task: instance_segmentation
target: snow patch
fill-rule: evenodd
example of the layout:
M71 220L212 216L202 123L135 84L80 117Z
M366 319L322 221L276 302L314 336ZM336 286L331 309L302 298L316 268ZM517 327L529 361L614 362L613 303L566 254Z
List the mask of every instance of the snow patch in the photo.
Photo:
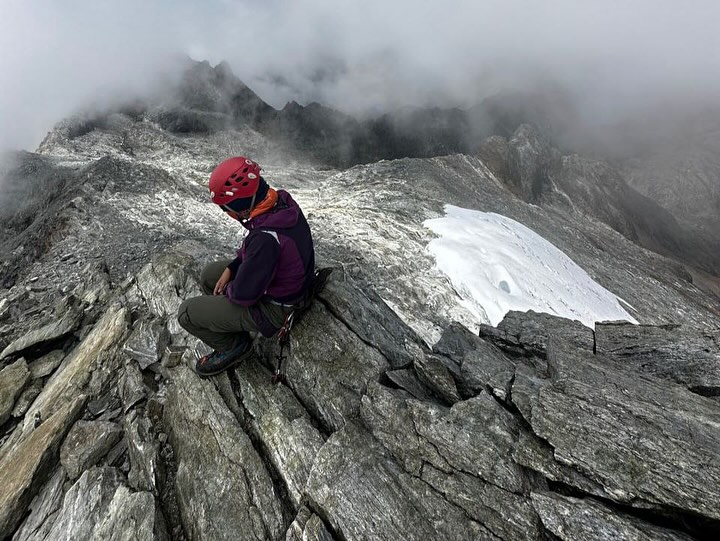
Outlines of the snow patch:
M448 276L464 307L474 315L478 323L487 323L496 326L508 311L537 311L577 320L592 329L596 321L623 320L638 323L620 304L618 297L597 283L565 254L545 239L520 223L501 215L465 209L447 204L445 217L427 220L422 224L440 236L429 243L428 250L435 258L437 268Z

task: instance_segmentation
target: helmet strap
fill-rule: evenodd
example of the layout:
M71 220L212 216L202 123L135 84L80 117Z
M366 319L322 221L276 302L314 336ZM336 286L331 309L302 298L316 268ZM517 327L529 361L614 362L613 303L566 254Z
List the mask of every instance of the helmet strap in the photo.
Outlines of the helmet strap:
M252 196L252 197L249 209L248 210L248 217L240 220L243 224L250 220L250 214L251 214L253 209L254 209L257 192Z

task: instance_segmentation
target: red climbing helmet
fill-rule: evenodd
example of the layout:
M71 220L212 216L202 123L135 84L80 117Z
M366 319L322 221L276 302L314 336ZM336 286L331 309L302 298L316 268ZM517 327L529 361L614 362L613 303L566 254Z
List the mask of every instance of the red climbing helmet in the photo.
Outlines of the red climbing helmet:
M255 195L260 184L260 166L255 162L245 157L233 157L222 162L212 171L209 182L209 188L212 201L219 205L226 205L238 199L250 198Z

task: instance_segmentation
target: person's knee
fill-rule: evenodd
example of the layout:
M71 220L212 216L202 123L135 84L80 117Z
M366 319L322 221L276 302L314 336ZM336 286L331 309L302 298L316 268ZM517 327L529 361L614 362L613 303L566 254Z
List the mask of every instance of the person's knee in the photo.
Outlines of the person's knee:
M224 262L220 261L216 261L208 264L203 268L200 275L201 283L206 294L212 293L216 283L225 268Z
M177 318L178 322L182 328L188 331L192 328L191 317L190 319L191 303L191 299L187 299L183 301L178 309Z
M213 280L214 268L213 264L208 264L202 269L200 277L202 285L210 284Z

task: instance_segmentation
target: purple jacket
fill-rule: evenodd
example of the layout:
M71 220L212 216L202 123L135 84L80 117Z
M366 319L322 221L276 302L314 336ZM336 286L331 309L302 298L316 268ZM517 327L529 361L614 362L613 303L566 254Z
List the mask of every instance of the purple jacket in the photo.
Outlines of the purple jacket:
M226 294L231 302L245 306L253 306L261 300L268 300L286 304L294 304L302 300L306 292L311 288L314 275L314 248L309 226L300 208L287 191L279 190L277 203L273 209L242 224L249 230L235 260L228 266L234 277L226 289Z

